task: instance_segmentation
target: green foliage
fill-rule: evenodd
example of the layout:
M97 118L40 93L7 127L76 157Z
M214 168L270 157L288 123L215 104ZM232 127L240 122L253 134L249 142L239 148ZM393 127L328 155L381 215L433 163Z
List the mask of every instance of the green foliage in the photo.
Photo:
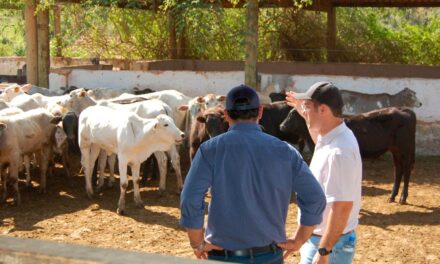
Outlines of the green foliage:
M23 56L25 53L24 30L24 22L23 15L21 10L10 10L0 9L0 56Z
M134 9L121 9L116 7L122 2L118 0L84 0L81 5L73 4L63 5L61 19L63 57L92 57L146 60L168 58L170 48L178 49L184 58L215 60L244 60L245 9L223 9L216 5L207 5L206 1L198 0L185 1L165 0L161 6L154 6L155 1L128 0L127 6ZM337 38L335 54L337 61L348 62L440 65L440 10L433 8L418 8L414 9L394 8L337 8ZM259 61L282 61L287 60L321 62L326 61L326 27L327 19L325 13L301 10L300 8L263 8L259 14ZM23 55L25 50L24 39L24 22L22 11L0 9L0 56ZM170 47L170 17L174 17L177 47ZM55 0L44 0L39 2L39 9L50 8ZM292 0L297 6L304 7L311 0ZM55 53L56 41L53 33L51 33L51 53ZM0 0L0 4L4 3L23 5L23 1ZM152 10L135 9L149 3ZM231 0L231 4L239 1Z

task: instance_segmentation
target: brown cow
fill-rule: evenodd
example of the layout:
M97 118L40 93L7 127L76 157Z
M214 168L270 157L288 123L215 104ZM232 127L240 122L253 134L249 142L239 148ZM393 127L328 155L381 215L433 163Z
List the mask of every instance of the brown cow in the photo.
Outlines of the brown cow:
M229 127L228 123L224 120L224 108L221 104L217 106L203 111L196 116L196 121L192 123L191 127L190 138L190 160L192 161L200 145L211 138L223 133L227 131Z
M399 190L401 180L403 175L404 182L403 191L400 198L400 203L405 203L408 195L408 191L410 175L414 165L415 159L415 140L416 116L414 112L407 108L401 108L391 107L372 111L359 115L351 116L347 116L344 120L346 124L353 132L358 142L362 158L375 158L380 156L389 151L392 153L394 166L394 184L391 196L390 195L389 202L394 202ZM285 132L296 133L307 133L308 131L304 130L305 123L298 122L298 114L294 115L294 108L285 120L281 125L281 130Z

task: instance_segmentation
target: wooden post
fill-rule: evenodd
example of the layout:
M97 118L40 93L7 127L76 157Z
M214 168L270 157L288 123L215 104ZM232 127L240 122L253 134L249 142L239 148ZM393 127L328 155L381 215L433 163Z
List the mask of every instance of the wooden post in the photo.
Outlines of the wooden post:
M332 62L336 60L337 56L336 51L335 53L336 45L336 9L334 6L330 6L328 11L327 14L327 60L328 62Z
M177 47L176 28L175 17L173 13L173 10L169 10L168 15L169 38L169 46L168 57L171 59L176 59L177 55Z
M49 88L49 81L50 59L49 34L49 10L43 10L38 12L37 17L38 31L37 29L38 51L38 86L43 87Z
M58 57L62 57L62 47L61 28L61 6L59 5L55 5L54 8L53 12L54 14L54 33L56 41L56 52L55 56Z
M258 0L248 0L246 10L246 20L245 43L245 51L246 55L245 62L245 84L257 90L260 90L257 84L257 72L258 50L258 17L259 15Z
M35 11L36 7L35 0L26 0L25 5L25 23L26 45L26 74L27 82L34 85L38 85L38 64L37 41L37 20L35 15Z

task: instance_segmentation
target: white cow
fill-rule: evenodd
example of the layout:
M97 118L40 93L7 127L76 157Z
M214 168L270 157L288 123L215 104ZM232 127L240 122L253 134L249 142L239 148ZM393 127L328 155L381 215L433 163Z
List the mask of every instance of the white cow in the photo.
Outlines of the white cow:
M173 118L171 108L166 104L160 100L154 99L130 104L117 104L106 101L99 102L98 105L109 107L116 110L122 110L131 112L136 114L142 118L153 118L161 114L165 114ZM171 159L171 163L176 174L177 182L177 187L179 194L183 187L183 182L180 163L180 155L175 145L173 145L168 152ZM160 175L159 190L160 193L164 192L166 188L167 158L163 152L155 152L154 154L158 162L159 171ZM98 187L98 192L103 187L104 181L102 175L103 175L106 163L107 154L102 150L99 157L100 175ZM113 155L109 157L110 175L110 180L109 185L111 186L114 180L113 175L115 160L115 156Z
M160 151L168 151L173 144L179 144L183 141L184 133L178 129L173 121L169 116L161 115L152 119L147 119L141 118L135 114L126 111L116 110L103 106L93 106L84 110L79 117L79 144L82 156L82 164L85 168L86 186L86 190L89 197L93 197L93 191L91 181L91 176L95 162L101 149L105 150L108 153L113 153L118 155L119 162L120 182L121 191L117 211L119 214L123 214L125 210L125 193L128 185L127 172L127 165L130 165L133 177L134 193L134 198L136 205L142 207L143 202L140 196L139 187L139 180L140 164L150 156L153 152Z
M46 192L46 175L48 166L52 153L52 148L54 139L55 125L51 122L59 121L61 118L55 118L51 113L44 109L36 109L24 113L8 116L0 117L0 150L0 163L3 165L9 164L9 179L14 187L16 195L16 203L20 205L20 194L18 188L18 172L21 165L23 155L36 153L38 162L40 166L41 179L40 184L40 192ZM3 200L6 200L7 190L6 177L4 177L4 186Z

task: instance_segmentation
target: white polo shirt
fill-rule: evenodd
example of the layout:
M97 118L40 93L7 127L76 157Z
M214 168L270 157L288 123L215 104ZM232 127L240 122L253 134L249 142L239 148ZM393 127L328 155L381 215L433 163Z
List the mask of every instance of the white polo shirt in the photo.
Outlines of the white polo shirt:
M314 234L323 235L327 222L330 209L331 203L337 201L353 201L353 206L346 226L344 229L343 234L351 231L355 229L358 223L358 217L361 205L362 171L362 162L357 141L352 131L343 123L342 123L322 137L318 136L313 157L310 165L310 169L321 185L326 196L327 204L323 217L322 223L314 230Z

